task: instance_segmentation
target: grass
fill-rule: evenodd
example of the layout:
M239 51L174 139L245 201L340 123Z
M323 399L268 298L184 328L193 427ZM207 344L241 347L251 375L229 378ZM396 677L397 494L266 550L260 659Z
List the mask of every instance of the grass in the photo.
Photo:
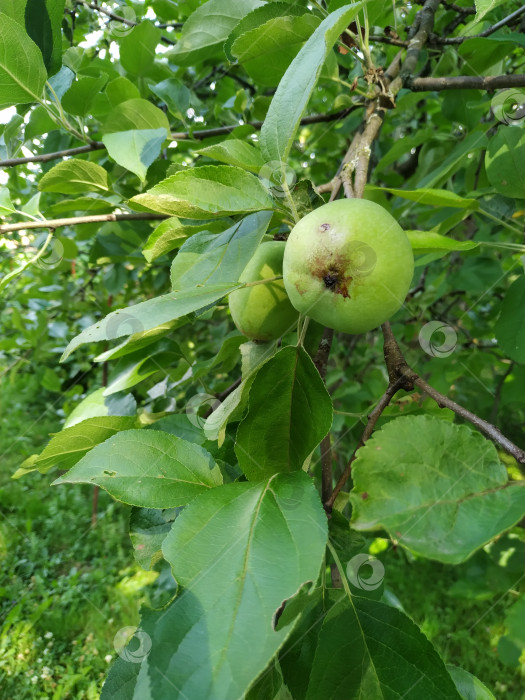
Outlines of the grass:
M113 644L114 637L121 628L138 623L138 608L144 597L144 585L149 580L134 563L131 544L127 533L128 507L116 503L104 492L100 493L97 528L91 529L92 488L71 486L49 487L54 475L31 474L16 482L9 478L24 458L42 448L51 432L59 428L58 417L49 403L35 403L36 392L30 383L22 389L4 382L0 387L5 418L0 426L0 443L2 450L0 466L0 694L2 698L59 700L65 698L89 700L97 698L109 665L116 653Z

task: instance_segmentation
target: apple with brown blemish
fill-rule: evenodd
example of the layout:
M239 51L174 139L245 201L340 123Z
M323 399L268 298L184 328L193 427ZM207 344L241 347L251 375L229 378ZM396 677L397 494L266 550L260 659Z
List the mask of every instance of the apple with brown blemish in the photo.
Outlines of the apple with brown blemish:
M362 333L375 328L393 316L403 304L412 280L414 265L413 253L408 237L394 218L380 204L362 199L342 199L323 205L302 218L292 230L286 244L283 266L284 286L294 308L329 328L353 334Z

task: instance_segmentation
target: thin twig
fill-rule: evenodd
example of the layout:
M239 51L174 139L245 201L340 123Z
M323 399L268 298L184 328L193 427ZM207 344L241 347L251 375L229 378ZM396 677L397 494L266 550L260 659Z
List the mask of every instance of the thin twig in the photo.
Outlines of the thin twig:
M430 38L430 43L445 45L455 45L460 44L467 40L475 38L484 38L489 36L498 30L511 23L525 13L525 5L520 8L500 21L489 27L481 33L474 35L469 35L458 37L440 37L433 34Z
M397 378L403 378L403 388L410 390L411 386L417 386L430 396L442 408L448 408L458 415L471 423L515 458L521 464L525 464L525 451L516 445L505 436L493 425L439 392L430 385L409 367L394 337L388 322L382 325L385 342L385 358L391 382Z
M0 168L5 167L12 167L32 162L45 162L95 150L104 149L105 145L99 142L92 142L84 146L50 153L34 155L29 157L8 159L0 162ZM231 133L234 129L238 128L239 124L235 124L212 128L182 132L175 132L171 134L171 138L175 140L201 140ZM300 123L302 125L331 122L343 119L353 111L363 105L357 104L338 111L325 114L314 114L303 118ZM247 123L255 129L259 129L263 126L263 121L256 121Z
M447 2L446 0L442 0L442 4L448 9L450 9L462 14L476 14L476 7L462 7L452 2Z
M407 80L406 87L415 92L424 91L459 90L475 89L491 91L504 88L525 87L525 75L521 74L510 74L512 75L489 76L475 76L431 77L418 77Z
M69 156L73 156L95 150L105 149L105 145L100 142L92 142L86 145L78 147L66 149L60 151L35 155L28 157L7 159L7 160L0 161L0 167L12 167L33 162L47 162L52 160Z
M102 215L90 215L57 219L53 219L0 225L0 233L30 229L54 229L62 227L83 224L115 221L138 220L161 220L169 218L167 215L150 213L145 212L143 213L114 213Z

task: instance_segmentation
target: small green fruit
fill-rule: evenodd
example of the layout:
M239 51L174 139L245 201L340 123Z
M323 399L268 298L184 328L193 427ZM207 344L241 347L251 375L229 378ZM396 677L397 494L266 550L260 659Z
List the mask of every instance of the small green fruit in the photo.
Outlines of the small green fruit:
M411 245L406 235L395 219L377 203L360 199L342 199L324 205L311 212L298 222L291 232L286 245L283 267L285 287L291 302L298 311L333 329L353 334L362 333L377 327L396 313L403 304L413 276L414 263Z
M232 318L238 330L250 339L265 341L273 340L294 329L297 323L298 314L288 299L282 279L265 284L259 284L234 291L229 296L229 307ZM239 282L252 282L283 275L283 257L286 243L282 241L272 241L261 244L239 278Z

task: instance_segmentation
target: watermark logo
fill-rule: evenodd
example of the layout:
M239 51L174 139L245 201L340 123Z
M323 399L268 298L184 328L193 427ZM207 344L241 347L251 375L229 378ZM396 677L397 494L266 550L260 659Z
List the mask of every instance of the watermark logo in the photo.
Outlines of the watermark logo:
M203 428L206 422L207 416L215 411L221 403L215 396L205 393L198 393L190 398L186 405L185 411L189 421L196 427Z
M133 8L123 3L112 10L110 20L107 25L110 35L115 38L123 37L129 34L137 23L136 18L136 14Z
M377 589L383 582L385 575L385 571L383 563L371 555L366 553L360 553L351 558L347 564L346 568L346 572L349 582L356 588L366 591L372 591Z
M133 315L124 311L115 311L107 318L105 330L107 339L109 340L118 338L124 336L128 336L137 333L143 332L144 328L141 322Z
M454 329L450 326L441 321L434 320L427 323L421 328L419 335L419 342L421 347L425 353L432 357L445 358L452 354L456 347L457 343L457 335Z
M274 198L283 198L287 196L287 193L292 191L296 183L297 179L295 172L290 166L283 162L279 161L270 161L261 167L259 174L259 178L263 185Z
M64 257L64 246L58 238L52 238L42 255L35 261L37 267L43 270L51 270L55 268L60 264Z
M114 640L114 648L118 655L125 661L133 663L140 663L149 655L152 645L151 637L143 630L136 627L131 626L122 628L116 634Z
M497 92L491 100L491 105L494 116L501 122L507 125L514 126L522 126L525 122L525 89L506 89Z
M278 491L278 504L283 511L289 511L294 510L299 507L303 503L305 494L305 486L303 478L299 480L293 475L285 480L283 475Z
M351 269L354 275L361 277L369 276L375 268L377 261L377 256L375 250L368 244L362 241L354 240L349 243L346 249L351 259Z

